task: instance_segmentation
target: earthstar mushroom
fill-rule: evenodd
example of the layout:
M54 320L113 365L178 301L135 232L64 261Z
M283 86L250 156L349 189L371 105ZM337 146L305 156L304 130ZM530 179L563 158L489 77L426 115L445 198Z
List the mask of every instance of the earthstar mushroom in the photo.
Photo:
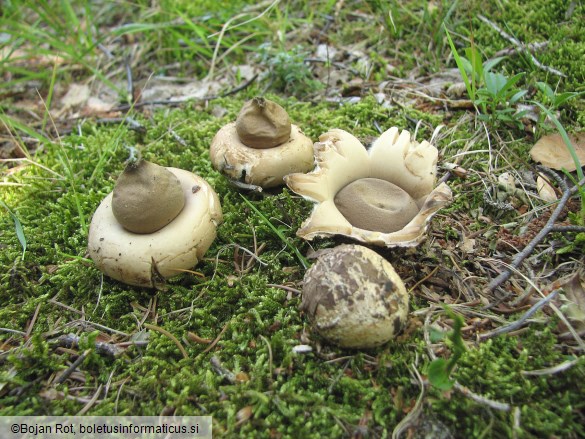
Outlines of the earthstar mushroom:
M394 127L386 131L367 149L352 135L344 130L334 129L320 136L319 142L314 144L316 165L313 171L307 174L296 173L285 177L286 184L296 193L316 203L310 217L304 221L296 235L308 240L321 236L344 235L361 242L382 246L415 246L424 239L426 229L432 216L452 199L451 190L444 182L436 186L436 167L438 155L437 149L428 142L411 141L409 131L400 132Z
M219 197L204 179L188 171L170 167L166 168L146 162L134 164L130 163L118 181L113 191L104 198L93 215L88 235L88 251L97 268L109 277L131 285L146 287L157 287L166 279L193 267L200 261L216 236L216 226L223 221ZM167 194L176 199L169 201L165 198Z
M359 245L341 245L332 249L321 250L316 262L305 273L303 283L301 308L307 315L315 331L334 344L348 348L369 348L379 346L394 338L404 326L407 318L409 305L407 292L401 279L390 263L372 250Z
M283 177L289 173L306 172L313 168L313 143L296 125L291 124L287 113L281 106L269 100L258 97L245 103L235 122L231 122L220 129L212 141L210 148L210 157L214 168L236 182L268 188L284 184Z

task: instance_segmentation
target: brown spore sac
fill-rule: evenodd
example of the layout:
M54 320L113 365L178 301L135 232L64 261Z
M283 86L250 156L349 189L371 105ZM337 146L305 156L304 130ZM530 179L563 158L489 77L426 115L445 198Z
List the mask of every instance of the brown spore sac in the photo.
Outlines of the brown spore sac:
M179 179L172 173L163 167L140 159L138 163L129 164L117 180L113 193L112 206L113 213L118 222L128 231L142 234L155 232L170 223L181 211L186 203Z
M374 178L363 178L351 182L339 191L334 198L334 203L343 216L355 227L367 230L385 233L391 233L402 229L418 214L419 210L415 200L404 190L398 186L385 180Z
M257 97L244 104L236 120L236 128L239 139L245 145L252 148L261 149L273 148L284 143L289 140L291 132L291 121L286 111L279 105L272 101L259 97Z

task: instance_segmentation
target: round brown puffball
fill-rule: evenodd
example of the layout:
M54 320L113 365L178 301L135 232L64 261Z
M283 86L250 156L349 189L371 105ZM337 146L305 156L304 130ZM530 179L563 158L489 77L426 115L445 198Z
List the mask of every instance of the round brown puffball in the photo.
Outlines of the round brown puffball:
M335 195L334 202L341 214L355 227L367 230L385 233L391 233L400 230L418 214L419 209L414 199L405 191L398 186L385 180L373 178L363 178L354 181L343 188Z
M252 148L261 149L271 148L279 145L289 140L291 131L291 124L290 119L287 113L281 106L274 102L260 97L257 97L244 104L236 120L236 128L239 139L245 145Z
M408 295L403 282L390 263L372 250L358 245L341 245L332 249L324 250L304 276L301 309L305 311L315 330L329 341L342 347L355 348L368 348L378 346L394 338L404 326L408 313Z
M118 222L128 231L141 234L152 233L162 228L171 222L181 211L185 204L185 200L181 185L177 177L164 167L142 160L128 164L124 171L119 177L113 190L112 211Z

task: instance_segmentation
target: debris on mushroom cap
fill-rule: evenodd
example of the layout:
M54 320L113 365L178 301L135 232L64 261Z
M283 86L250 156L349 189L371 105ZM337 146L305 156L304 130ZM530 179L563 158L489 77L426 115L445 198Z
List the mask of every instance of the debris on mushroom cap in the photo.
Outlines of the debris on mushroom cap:
M233 122L226 125L219 130L212 141L210 148L210 158L214 168L233 181L254 187L269 188L284 184L283 178L286 174L307 172L314 167L313 146L312 140L305 136L296 125L291 124L289 134L285 141L273 147L253 148L243 143L238 134L237 122Z
M315 330L326 339L342 347L355 348L366 348L378 346L394 338L404 326L408 315L408 295L403 282L390 263L372 250L358 245L340 245L340 246L322 251L317 260L305 274L303 284L301 310L305 311Z
M291 131L291 124L290 119L286 111L281 106L274 102L261 97L257 97L244 104L236 120L236 129L239 138L243 144L252 148L262 149L275 147L289 140Z
M181 211L185 204L185 198L178 178L164 167L140 159L136 162L130 162L118 179L114 188L112 206L113 214L122 226L133 233L151 233L162 228L172 221Z
M451 190L444 182L436 186L436 169L438 150L427 141L417 142L411 140L409 131L399 132L398 128L393 127L383 133L368 150L352 135L344 130L334 129L320 136L319 142L314 144L316 168L308 174L293 174L285 177L286 184L296 193L316 203L310 217L304 221L296 235L308 240L321 236L342 235L350 237L361 242L382 246L416 246L425 238L425 232L432 216L441 208L449 203L452 198ZM346 186L361 179L380 179L396 185L407 193L417 203L418 213L400 230L389 232L381 230L368 230L350 222L340 211L335 202L336 195Z
M560 170L565 169L568 171L572 171L576 170L576 164L560 134L545 135L537 141L530 151L530 155L533 160L553 169ZM585 133L570 134L569 137L571 143L580 162L581 166L585 166Z
M176 176L180 182L186 205L177 216L166 226L152 233L138 234L130 232L121 226L112 212L113 192L106 196L94 213L90 226L88 240L88 251L97 268L108 276L127 284L146 287L159 287L165 279L179 274L183 271L191 268L199 262L215 238L217 225L222 222L222 213L218 196L208 183L200 177L190 172L175 168L165 168Z

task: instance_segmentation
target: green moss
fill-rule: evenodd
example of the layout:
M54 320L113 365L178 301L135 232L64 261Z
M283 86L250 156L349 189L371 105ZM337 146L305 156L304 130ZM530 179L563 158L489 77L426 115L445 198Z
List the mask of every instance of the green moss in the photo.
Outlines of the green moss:
M512 407L519 407L521 412L520 437L539 437L553 435L563 437L581 437L585 431L580 417L575 415L584 405L579 395L585 390L583 384L584 369L578 366L555 376L527 377L520 372L549 367L563 361L563 356L555 351L554 346L556 339L549 329L540 330L536 329L520 340L515 337L506 336L487 341L476 348L468 350L458 365L455 376L458 381L473 391L486 397L509 403ZM460 433L462 437L476 437L485 430L490 437L509 436L512 432L512 421L510 413L489 411L479 406L472 409L471 416L462 418L456 414L459 406L469 407L468 400L455 393L449 402L439 397L433 404L433 409L449 426L455 419L459 420ZM553 404L549 399L551 394L557 395Z
M581 61L585 53L585 24L582 18L585 12L585 5L576 3L570 18L565 17L570 5L565 1L532 0L527 2L509 2L505 7L498 3L479 2L471 7L469 12L477 17L478 12L487 17L506 32L524 43L549 42L543 50L535 52L534 56L542 64L561 72L566 76L562 77L547 72L537 66L526 56L517 55L508 57L500 67L510 75L520 72L528 73L523 81L526 87L534 87L535 82L544 81L560 91L584 91L585 67ZM476 45L488 58L498 51L509 48L511 43L499 35L497 31L477 18L473 18L472 25L461 23L457 29L465 35L472 36ZM565 116L579 127L585 119L585 106L582 99L575 99L567 104L568 111Z

